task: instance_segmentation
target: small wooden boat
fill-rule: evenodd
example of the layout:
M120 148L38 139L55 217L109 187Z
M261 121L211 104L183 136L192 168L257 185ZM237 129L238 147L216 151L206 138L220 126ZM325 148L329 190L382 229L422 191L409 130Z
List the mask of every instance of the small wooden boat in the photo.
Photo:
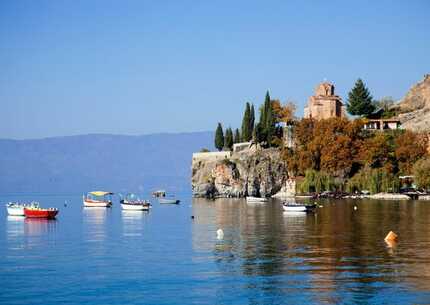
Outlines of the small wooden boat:
M7 209L8 215L13 216L25 216L24 209L26 207L37 207L40 205L36 202L32 202L29 204L20 203L14 202L10 202L6 205Z
M159 198L158 200L160 204L179 204L180 202L180 200L173 198Z
M149 210L151 205L149 201L145 200L141 200L138 198L133 194L128 194L125 198L120 200L121 205L122 209L127 210L143 211L147 211Z
M284 202L283 205L283 210L287 212L313 212L316 208L317 205L315 204L308 205L294 202Z
M90 192L83 196L83 203L85 207L111 207L112 203L112 199L111 196L115 193L103 191L92 191L94 192Z
M37 218L54 219L58 213L58 209L54 208L49 208L31 207L25 207L24 210L25 217L30 218Z
M257 197L250 196L246 197L247 204L248 203L263 203L268 201L268 199L264 197L263 198L259 197Z

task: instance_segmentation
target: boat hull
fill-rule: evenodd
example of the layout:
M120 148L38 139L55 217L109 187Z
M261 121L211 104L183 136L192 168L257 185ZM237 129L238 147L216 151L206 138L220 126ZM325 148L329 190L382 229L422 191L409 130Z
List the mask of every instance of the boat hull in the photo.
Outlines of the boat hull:
M121 203L121 206L123 210L127 210L142 211L148 211L149 209L149 205L147 204L137 204Z
M28 209L24 208L24 213L27 218L37 218L54 219L58 213L58 210L56 209Z
M18 207L14 206L16 207L7 207L7 209L8 215L13 216L25 216L24 211L24 207Z
M113 202L107 201L101 201L87 200L83 200L83 203L85 207L99 207L104 208L111 207L112 203Z
M315 210L316 206L314 205L283 205L283 210L287 212L311 212Z
M179 204L180 200L174 199L164 199L160 198L159 201L160 204Z

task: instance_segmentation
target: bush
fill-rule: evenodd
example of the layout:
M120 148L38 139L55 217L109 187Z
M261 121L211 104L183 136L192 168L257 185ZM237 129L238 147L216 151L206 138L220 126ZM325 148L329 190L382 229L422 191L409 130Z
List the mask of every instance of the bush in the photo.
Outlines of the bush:
M421 159L414 164L413 169L414 181L416 185L420 188L427 190L429 190L430 188L430 157L425 158Z

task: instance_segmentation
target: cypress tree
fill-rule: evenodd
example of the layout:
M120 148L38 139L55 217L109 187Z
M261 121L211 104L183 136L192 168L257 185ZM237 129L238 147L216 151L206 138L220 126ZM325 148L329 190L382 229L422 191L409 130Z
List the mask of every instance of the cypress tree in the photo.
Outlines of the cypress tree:
M348 93L348 97L347 110L351 115L367 116L372 113L375 109L372 98L368 89L365 85L361 79L358 79L355 84L351 91Z
M255 112L253 103L252 105L251 105L250 114L249 127L250 133L249 131L250 135L249 141L250 140L251 140L253 133L255 122Z
M236 128L235 130L234 137L234 141L233 139L234 144L239 143L241 142L240 133L238 128Z
M224 136L223 129L221 123L218 123L217 128L215 134L215 147L220 151L223 149L224 145Z
M247 101L246 105L241 128L242 141L248 141L250 138L252 134L250 131L249 127L249 123L251 118L250 106L248 102Z
M224 149L227 150L232 150L233 144L233 133L231 128L230 127L226 129L225 136Z

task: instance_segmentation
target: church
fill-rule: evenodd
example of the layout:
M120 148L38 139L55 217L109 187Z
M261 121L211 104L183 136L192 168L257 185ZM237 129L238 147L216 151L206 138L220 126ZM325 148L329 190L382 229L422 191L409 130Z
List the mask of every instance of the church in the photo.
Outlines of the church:
M322 119L326 119L334 117L346 117L346 110L344 105L340 96L334 94L334 85L328 82L323 82L316 87L315 91L315 95L311 96L308 101L308 105L304 109L304 118L311 118L319 120Z

